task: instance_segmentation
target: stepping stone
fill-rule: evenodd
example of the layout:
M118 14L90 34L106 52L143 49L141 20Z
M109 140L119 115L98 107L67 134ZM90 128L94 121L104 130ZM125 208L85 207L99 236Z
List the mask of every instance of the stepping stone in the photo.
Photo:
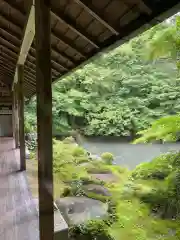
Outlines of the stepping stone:
M55 201L58 208L61 212L64 218L68 224L73 225L77 225L85 222L89 220L98 219L107 216L108 212L108 204L102 202L98 200L91 199L86 197L64 197L66 198L61 198Z
M117 176L116 176L112 173L98 173L94 174L91 174L91 175L93 179L97 179L101 181L108 182L118 182L119 180Z
M98 195L107 196L111 196L111 194L107 188L103 186L95 184L88 184L84 186L83 185L83 189L86 193L90 192L88 193L93 193Z

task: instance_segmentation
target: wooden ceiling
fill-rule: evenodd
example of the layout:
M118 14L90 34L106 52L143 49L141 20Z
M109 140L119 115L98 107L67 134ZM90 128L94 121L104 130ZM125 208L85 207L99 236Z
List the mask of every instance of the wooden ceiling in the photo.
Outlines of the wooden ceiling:
M128 40L129 38L158 23L177 12L180 8L179 0L98 0L51 0L51 52L52 82L60 78L88 60L97 53L118 41L119 45ZM0 81L10 89L14 79L15 71L23 39L24 32L32 2L32 0L0 0ZM25 62L24 95L29 98L36 93L36 60L35 41L33 41ZM0 103L4 97L0 87Z

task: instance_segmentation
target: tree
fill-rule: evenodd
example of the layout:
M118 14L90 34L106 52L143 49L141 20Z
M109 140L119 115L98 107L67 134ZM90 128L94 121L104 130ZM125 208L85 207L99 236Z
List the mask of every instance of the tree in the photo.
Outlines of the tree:
M179 98L180 80L177 76L176 71L172 69L173 63L166 58L159 64L155 64L151 61L143 58L147 52L147 45L157 46L159 35L162 39L162 33L174 37L169 29L175 29L173 25L168 23L164 23L158 25L120 47L115 49L109 53L102 54L91 63L78 70L72 74L58 82L53 87L53 133L66 135L77 129L81 133L85 135L116 136L129 136L134 137L136 133L149 127L151 122L162 117L180 112L180 102ZM35 119L35 107L33 101L27 108L28 115L28 119L32 124L32 115Z

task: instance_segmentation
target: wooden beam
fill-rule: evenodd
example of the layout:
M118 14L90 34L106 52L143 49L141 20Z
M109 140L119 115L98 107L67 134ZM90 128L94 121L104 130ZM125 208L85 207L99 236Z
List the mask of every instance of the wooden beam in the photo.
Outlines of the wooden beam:
M35 0L35 21L36 43L36 78L37 100L37 119L38 141L38 170L39 192L39 218L40 236L40 240L54 240L54 221L53 198L53 167L52 144L52 97L51 74L51 43L50 36L51 32L50 19L50 0Z
M84 32L84 30L73 21L67 16L62 12L58 12L54 9L52 7L52 13L56 19L57 18L60 21L67 25L69 28L75 32L89 43L97 49L99 49L98 42L97 44L94 38L93 40L93 37Z
M35 26L34 11L34 4L32 4L29 14L27 24L25 30L24 36L23 39L23 43L22 41L19 57L17 63L17 64L24 65L25 62L29 51L31 46L34 39L35 33Z
M17 66L18 84L18 99L19 105L19 133L20 151L20 170L22 171L26 170L26 166L25 149L25 141L24 124L24 96L23 91L24 73L24 67L23 65L19 65Z
M35 24L34 13L35 9L34 8L34 4L32 4L29 14L27 23L25 28L23 40L21 46L21 47L18 59L17 64L22 65L24 65L25 62L29 51L33 41L35 34ZM14 82L16 82L18 80L17 75L17 67L16 70L14 78Z
M114 34L117 35L119 34L118 29L116 29L116 28L112 26L112 24L108 22L108 21L104 19L104 17L101 12L96 9L95 8L91 2L92 1L86 0L75 0L76 3L80 5L90 14L103 25L108 29Z

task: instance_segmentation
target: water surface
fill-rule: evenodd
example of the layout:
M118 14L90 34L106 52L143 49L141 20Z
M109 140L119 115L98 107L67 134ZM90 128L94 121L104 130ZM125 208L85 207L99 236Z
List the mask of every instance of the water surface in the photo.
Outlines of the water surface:
M104 152L110 152L114 155L116 164L128 167L129 169L133 169L134 168L139 164L143 162L147 162L152 160L155 157L163 153L165 153L171 151L179 151L180 149L180 143L175 143L157 144L159 143L151 144L139 144L135 145L128 143L124 143L121 141L116 140L116 141L106 141L94 139L85 139L87 140L83 141L82 146L86 148L87 150L93 154L100 155Z

